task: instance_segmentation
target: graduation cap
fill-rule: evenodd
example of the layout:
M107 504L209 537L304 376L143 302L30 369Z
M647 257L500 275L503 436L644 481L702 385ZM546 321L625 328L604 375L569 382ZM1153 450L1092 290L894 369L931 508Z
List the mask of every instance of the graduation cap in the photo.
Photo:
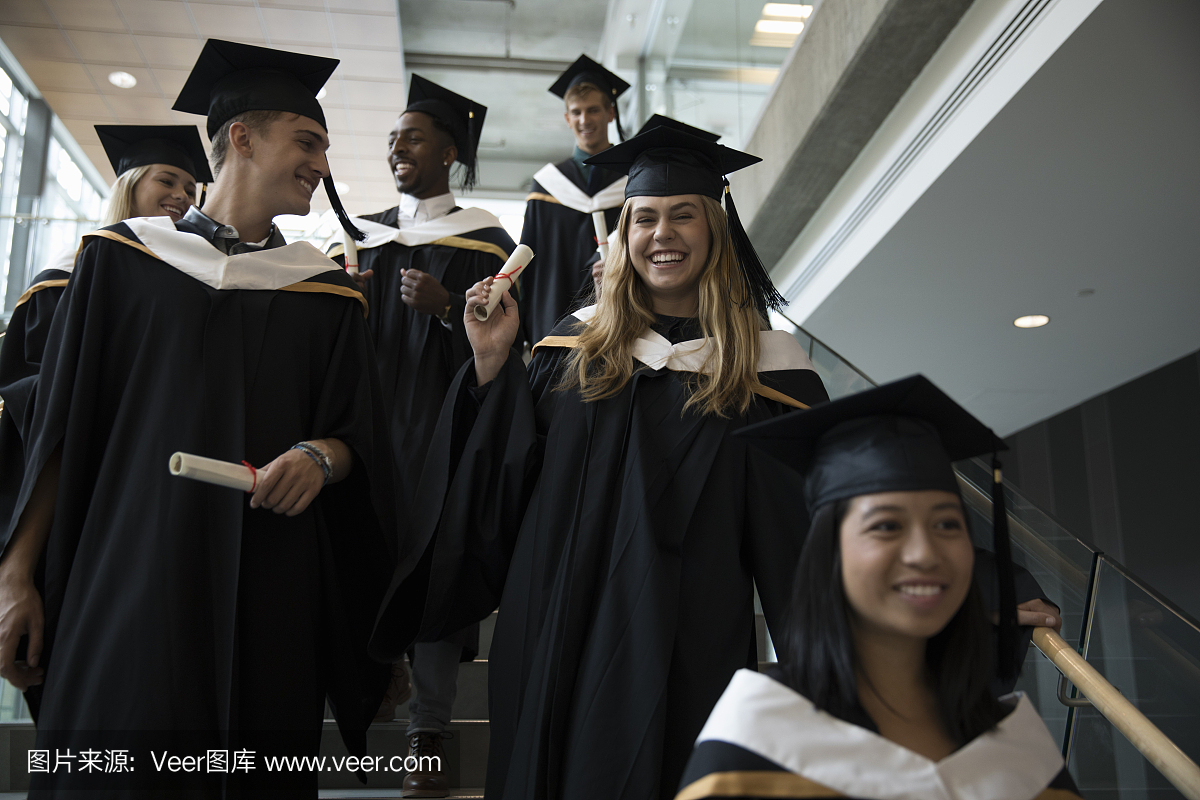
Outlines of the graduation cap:
M488 108L418 75L412 74L406 112L419 112L427 114L440 122L450 130L458 153L457 160L465 166L462 187L468 190L475 186L477 175L477 154L479 137Z
M207 116L207 131L210 138L231 118L248 111L277 111L293 113L313 119L328 131L323 110L315 97L339 64L338 60L215 39L208 39L172 109ZM330 203L343 228L361 242L367 236L353 225L338 196L331 175L322 179Z
M563 72L548 90L555 95L565 99L567 92L573 87L582 83L587 83L597 87L600 91L608 96L614 110L618 134L621 141L625 142L625 135L621 125L617 100L631 85L602 65L585 55L581 55L574 63Z
M154 164L165 164L183 170L199 183L208 183L213 179L198 130L195 125L167 126L133 125L95 125L95 129L115 172L118 176L134 168Z
M699 194L718 201L723 197L735 253L747 287L749 300L765 320L768 309L780 310L787 303L772 283L741 223L725 176L761 161L758 157L716 143L714 139L694 135L679 128L684 124L671 120L672 125L662 125L643 132L628 141L591 156L584 163L629 175L624 197Z
M658 127L668 127L714 143L720 139L720 135L686 124L667 116L656 113L649 118L637 133L638 136Z
M1008 449L1001 438L922 375L915 375L889 384L743 428L734 434L781 460L805 475L805 499L810 512L837 500L881 492L939 490L960 494L951 462L991 453L993 466L992 495L994 546L1000 591L1000 661L1002 677L1013 678L1016 665L1002 655L1016 651L1016 604L1011 553L998 452Z

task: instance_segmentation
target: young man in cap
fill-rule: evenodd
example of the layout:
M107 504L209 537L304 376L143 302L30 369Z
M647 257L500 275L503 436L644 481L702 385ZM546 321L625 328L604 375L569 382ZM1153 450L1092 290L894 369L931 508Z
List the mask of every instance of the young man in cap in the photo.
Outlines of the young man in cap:
M408 105L388 135L388 165L400 194L399 205L353 222L369 235L356 249L363 290L373 311L368 324L375 344L386 405L389 411L398 496L406 509L419 504L418 483L445 394L457 371L472 354L463 323L464 294L473 284L499 272L516 245L495 216L479 208L459 209L449 185L455 163L462 165L462 186L469 189L475 182L478 143L487 108L414 74L411 79ZM459 662L472 660L478 652L478 624L440 641L416 643L410 650L416 696L409 705L410 753L423 765L445 765L442 741L456 693ZM443 769L420 770L404 777L403 796L445 797L450 789ZM397 659L392 687L377 719L392 720L396 703L403 701L406 678L402 661ZM345 259L339 246L330 254Z
M557 164L547 164L535 174L527 203L521 241L533 250L535 257L522 277L520 300L524 339L532 345L541 340L570 309L591 289L591 272L588 262L597 245L593 213L603 212L607 230L613 230L624 199L624 175L585 164L586 159L609 148L608 125L616 119L620 133L617 100L630 84L583 54L551 86L549 91L564 100L566 108L564 117L577 142L572 157Z
M327 696L350 752L365 752L365 731L384 688L388 671L366 658L367 636L395 554L391 465L382 400L360 292L342 270L307 243L286 245L271 219L281 213L305 214L317 183L328 180L326 125L315 96L337 61L210 39L175 105L178 110L207 114L216 179L204 208L173 224L168 218L132 219L88 235L56 313L39 376L26 462L28 470L0 556L0 674L24 688L38 724L37 748L60 753L108 750L128 755L133 771L60 770L33 774L31 798L79 788L121 797L143 791L242 792L285 789L297 796L316 797L316 773L269 769L265 757L316 755ZM256 467L253 494L170 476L166 464L176 450ZM153 769L167 756L207 759L203 771ZM25 655L16 651L21 636L29 637Z

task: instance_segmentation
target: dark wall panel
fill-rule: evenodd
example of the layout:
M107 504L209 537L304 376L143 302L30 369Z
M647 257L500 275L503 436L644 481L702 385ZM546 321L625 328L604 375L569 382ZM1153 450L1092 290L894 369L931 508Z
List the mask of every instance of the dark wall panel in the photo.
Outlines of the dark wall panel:
M1006 475L1035 503L1076 535L1117 558L1157 590L1196 617L1200 615L1200 514L1195 513L1200 489L1200 356L1197 352L1010 436Z

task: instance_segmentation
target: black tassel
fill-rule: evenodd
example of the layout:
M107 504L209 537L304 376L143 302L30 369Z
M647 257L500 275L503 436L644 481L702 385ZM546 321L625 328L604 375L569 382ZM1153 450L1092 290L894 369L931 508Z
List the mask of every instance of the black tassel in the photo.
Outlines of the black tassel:
M993 454L993 484L992 488L994 549L998 576L999 600L999 640L997 657L999 661L999 677L1006 681L1014 679L1018 673L1024 655L1017 652L1018 633L1017 627L1016 597L1013 565L1002 480L1001 463L997 454Z
M619 139L622 143L626 141L626 136L621 124L619 106L615 98L613 99L614 119L616 125Z
M736 256L742 271L749 298L762 318L767 319L768 308L780 312L788 303L774 286L741 223L729 187L729 181L725 178L724 185L725 208Z
M356 227L345 210L336 191L335 185L331 176L325 176L323 182L330 204L342 228L357 241L365 241L367 235Z
M461 187L464 191L469 191L474 188L477 182L478 142L474 112L469 111L466 129L466 153L460 153L460 161L463 165L464 169Z
M197 201L195 205L197 209L202 209L204 201L206 197L207 183L199 183L200 190L199 195Z

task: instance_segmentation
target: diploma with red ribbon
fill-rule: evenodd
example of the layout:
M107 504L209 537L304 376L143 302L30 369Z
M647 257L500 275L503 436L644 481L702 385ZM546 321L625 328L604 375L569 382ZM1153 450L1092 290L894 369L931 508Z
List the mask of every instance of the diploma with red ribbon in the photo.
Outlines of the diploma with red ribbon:
M494 278L488 303L484 306L476 306L474 310L475 318L481 322L487 321L494 310L500 302L503 293L511 288L534 256L533 252L527 245L519 244L510 256L502 269Z
M237 464L180 452L176 452L169 459L169 471L173 475L225 487L237 489L249 493L255 490L257 482L257 470L245 462Z

